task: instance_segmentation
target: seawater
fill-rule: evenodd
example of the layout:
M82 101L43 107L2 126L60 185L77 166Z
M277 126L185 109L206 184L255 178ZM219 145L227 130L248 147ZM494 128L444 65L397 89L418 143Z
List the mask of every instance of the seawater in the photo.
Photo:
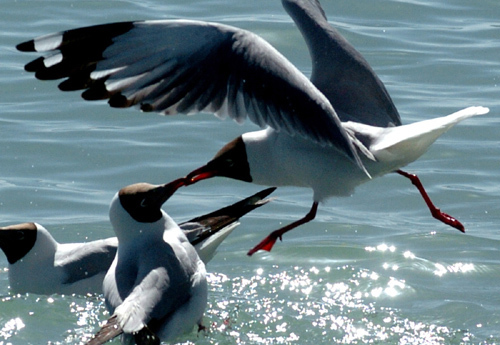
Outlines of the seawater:
M389 175L359 187L351 198L335 198L320 207L317 219L286 235L271 253L258 253L249 259L245 252L273 229L305 215L311 204L311 190L296 188L280 188L273 194L278 199L243 218L241 226L227 239L210 265L210 295L205 320L210 332L185 336L180 342L187 344L494 344L500 343L500 176L499 98L500 6L497 1L372 1L322 0L329 21L365 56L387 87L405 123L445 115L474 104L490 107L490 114L465 121L439 139L423 157L406 169L419 175L436 205L465 223L466 235L433 220L414 186L398 175ZM57 82L39 82L22 67L35 56L16 52L15 44L40 35L86 25L125 20L184 18L216 21L248 29L264 37L308 76L312 70L306 44L279 1L180 0L116 1L4 1L0 2L0 225L34 220L46 226L59 242L79 242L113 235L107 216L109 202L119 188L140 181L163 183L183 175L207 161L226 142L243 132L256 129L250 122L241 126L206 115L166 117L129 110L110 109L104 102L84 103L76 92L64 94L57 90ZM16 295L8 290L7 260L0 254L0 344L75 344L94 333L107 315L101 297ZM164 207L178 222L221 207L261 190L259 186L223 179L215 179L180 190Z

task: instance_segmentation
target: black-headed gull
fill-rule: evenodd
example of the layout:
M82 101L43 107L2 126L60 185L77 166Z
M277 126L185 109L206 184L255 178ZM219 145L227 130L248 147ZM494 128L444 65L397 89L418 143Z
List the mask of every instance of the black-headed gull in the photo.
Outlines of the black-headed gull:
M115 256L118 243L117 237L80 243L58 243L42 225L35 223L24 223L4 227L0 227L0 247L6 255L9 264L8 271L10 288L15 293L58 294L101 294L103 279ZM223 241L239 224L238 219L254 209L267 203L270 199L263 199L274 190L269 188L229 206L223 208L211 213L200 216L179 224L184 233L195 248L202 261L206 264L212 259L218 247Z
M112 316L107 321L88 343L94 345L101 344L121 335L123 344L144 343L139 339L149 339L148 344L158 344L162 341L170 341L187 332L192 331L195 325L202 327L202 318L207 304L207 286L205 266L196 251L178 225L160 208L171 195L172 189L165 185L158 186L145 183L139 183L122 188L112 200L109 213L111 223L119 242L116 256L104 279L103 289L106 305Z
M11 291L15 293L30 293L50 295L55 293L68 295L75 294L81 295L102 293L102 281L115 256L118 243L116 237L81 243L58 243L44 227L37 223L21 223L0 228L0 247L6 255L9 264L8 269L9 282Z
M271 250L276 240L286 232L315 218L318 204L326 198L351 194L357 185L393 171L410 178L422 193L434 217L462 231L464 225L432 205L417 177L398 169L417 159L445 131L463 119L489 112L485 107L470 107L449 116L403 126L396 108L384 86L366 61L328 22L318 0L282 0L283 5L298 26L308 45L313 63L311 81L266 41L250 32L222 24L188 20L143 21L115 23L76 29L44 36L18 45L20 51L51 52L27 64L24 68L40 79L68 78L58 85L62 91L85 90L82 95L87 100L109 99L111 107L139 106L142 111L153 111L167 115L181 113L212 112L221 117L229 116L239 123L246 118L267 129L243 134L223 147L209 163L176 181L179 188L213 176L223 176L264 185L309 187L313 189L313 205L306 216L272 233L250 251L249 255L260 249Z

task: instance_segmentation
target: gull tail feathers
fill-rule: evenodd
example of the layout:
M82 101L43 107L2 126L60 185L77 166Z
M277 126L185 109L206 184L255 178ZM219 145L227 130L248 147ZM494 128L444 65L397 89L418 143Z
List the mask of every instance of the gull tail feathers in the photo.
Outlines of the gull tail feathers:
M370 151L380 160L394 157L408 157L409 163L421 156L435 140L456 124L472 116L481 115L488 113L490 109L483 107L469 107L447 116L422 121L407 125L388 128L386 135L381 136L379 141L370 146Z
M369 150L375 157L377 161L384 162L394 162L396 166L403 166L412 162L421 156L435 140L452 127L458 123L472 116L481 115L488 113L489 109L485 107L477 106L463 109L450 115L401 126L384 128L370 126L358 123L348 122L343 124L351 134L352 132Z

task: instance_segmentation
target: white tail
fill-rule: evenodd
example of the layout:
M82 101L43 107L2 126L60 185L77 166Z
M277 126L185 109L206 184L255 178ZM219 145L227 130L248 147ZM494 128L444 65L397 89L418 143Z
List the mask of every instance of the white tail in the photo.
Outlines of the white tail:
M489 113L489 108L479 106L466 108L450 115L397 127L385 128L377 128L377 135L369 135L373 140L369 148L370 152L381 162L396 161L401 161L401 166L405 165L415 160L421 156L435 140L449 129L461 121L470 117Z

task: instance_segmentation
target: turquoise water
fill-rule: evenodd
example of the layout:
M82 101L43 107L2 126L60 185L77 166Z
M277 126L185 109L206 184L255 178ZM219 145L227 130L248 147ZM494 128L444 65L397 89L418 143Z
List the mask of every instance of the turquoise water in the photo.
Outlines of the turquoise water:
M419 175L436 205L465 223L466 235L433 220L414 186L397 175L388 175L360 187L352 197L332 199L320 207L316 220L287 235L271 253L259 253L250 258L244 253L270 231L304 215L311 205L311 190L296 188L280 188L274 194L278 199L242 219L242 225L228 238L208 267L211 273L209 304L205 320L211 331L179 340L191 344L500 344L500 116L500 4L496 1L321 1L330 20L367 59L385 83L405 123L445 115L471 105L489 106L490 114L465 121L438 140L424 156L406 169ZM179 0L117 1L4 1L0 2L0 216L0 226L32 220L45 225L59 242L84 241L113 235L107 217L109 201L120 187L136 182L164 183L185 174L208 160L225 142L255 127L248 122L241 126L206 115L166 118L133 110L113 110L101 102L83 102L77 93L60 93L54 82L39 82L22 69L33 56L15 51L15 44L42 34L90 24L138 19L186 18L217 21L248 29L263 36L308 75L311 69L308 53L300 34L282 8L280 1ZM0 254L0 344L78 344L83 336L90 336L107 316L100 297L16 295L9 293L6 258ZM166 211L179 221L219 208L262 189L258 186L222 179L214 179L180 191L165 206Z

